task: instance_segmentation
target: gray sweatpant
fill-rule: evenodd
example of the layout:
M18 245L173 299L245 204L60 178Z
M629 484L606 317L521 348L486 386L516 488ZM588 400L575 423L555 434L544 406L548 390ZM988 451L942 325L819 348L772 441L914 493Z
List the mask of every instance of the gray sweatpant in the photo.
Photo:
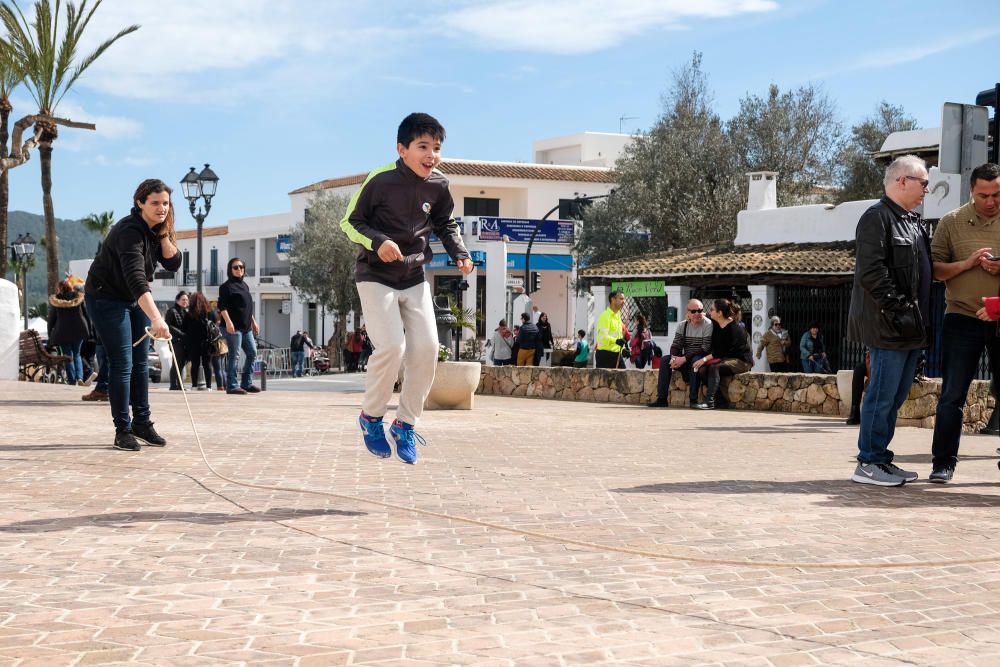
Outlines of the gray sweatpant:
M369 416L378 417L385 415L401 363L405 367L396 419L415 426L422 413L424 402L430 390L437 364L438 342L433 303L427 281L405 290L397 290L375 282L358 282L357 286L368 334L375 350L368 361L366 387L361 409Z

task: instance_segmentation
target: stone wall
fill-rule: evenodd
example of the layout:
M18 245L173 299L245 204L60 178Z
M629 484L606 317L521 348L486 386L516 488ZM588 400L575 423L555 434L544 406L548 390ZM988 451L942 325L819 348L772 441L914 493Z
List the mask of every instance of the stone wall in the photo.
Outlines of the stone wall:
M531 397L552 399L643 405L655 399L658 370L616 370L537 367L484 366L477 394ZM850 398L841 401L837 375L791 373L747 373L723 379L722 387L735 408L743 409L837 416L846 416ZM941 381L936 379L913 385L908 399L900 409L899 424L933 428ZM974 381L970 389L965 408L965 432L977 431L984 426L994 405L987 381ZM687 386L678 372L673 372L669 400L671 407L687 406Z

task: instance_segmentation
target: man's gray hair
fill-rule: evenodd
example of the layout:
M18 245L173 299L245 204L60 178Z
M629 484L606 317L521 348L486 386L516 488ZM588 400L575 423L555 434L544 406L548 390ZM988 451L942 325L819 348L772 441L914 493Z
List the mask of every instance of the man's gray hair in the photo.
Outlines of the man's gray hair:
M886 169L884 179L884 185L887 189L892 182L896 181L900 177L911 175L918 169L922 169L926 170L926 163L923 159L911 154L896 158Z

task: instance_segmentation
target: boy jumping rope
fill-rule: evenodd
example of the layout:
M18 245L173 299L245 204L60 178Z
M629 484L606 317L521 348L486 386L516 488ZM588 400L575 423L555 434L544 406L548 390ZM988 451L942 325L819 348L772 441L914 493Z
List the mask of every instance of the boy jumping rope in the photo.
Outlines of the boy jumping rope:
M393 455L383 427L383 420L402 361L404 374L396 417L389 429L399 459L411 465L418 460L414 440L424 441L413 429L420 417L435 374L439 346L430 287L426 281L423 266L433 258L429 237L433 231L464 275L474 268L452 215L454 204L446 178L436 170L446 130L429 114L412 113L403 120L397 132L397 151L401 159L373 170L351 199L340 226L352 242L360 245L356 268L357 289L374 351L368 363L366 388L359 420L367 450L381 459Z

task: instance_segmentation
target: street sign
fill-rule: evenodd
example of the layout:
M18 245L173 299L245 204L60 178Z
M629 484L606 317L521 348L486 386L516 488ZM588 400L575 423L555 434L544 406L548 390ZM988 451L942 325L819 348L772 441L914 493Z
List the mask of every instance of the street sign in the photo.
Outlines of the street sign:
M505 235L511 243L528 243L536 227L538 231L535 237L535 243L555 243L568 244L573 242L574 223L570 221L503 218L480 216L479 221L479 231L478 236L480 241L500 241Z
M506 286L510 288L523 288L524 283L524 279L522 277L512 276L507 276L506 281Z
M611 287L612 291L622 291L625 297L661 297L665 296L663 289L664 285L664 280L646 280L647 281L612 282Z

